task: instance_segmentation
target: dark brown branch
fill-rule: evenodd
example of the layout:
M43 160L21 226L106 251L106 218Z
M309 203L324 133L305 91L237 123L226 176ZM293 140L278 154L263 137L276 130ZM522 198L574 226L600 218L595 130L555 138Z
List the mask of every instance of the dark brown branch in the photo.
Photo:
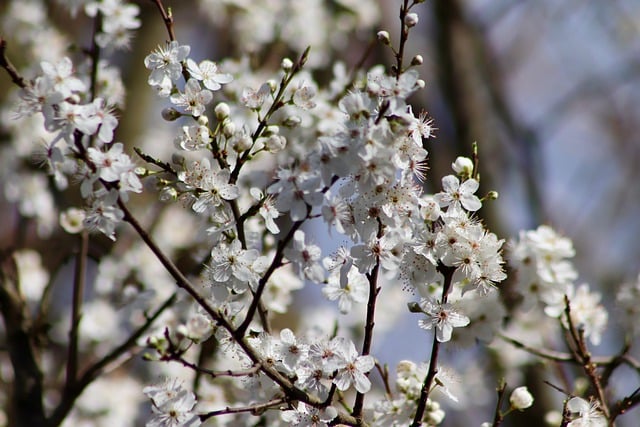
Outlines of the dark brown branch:
M574 351L585 373L590 380L592 386L596 393L600 404L600 408L608 421L610 421L610 413L604 390L601 383L596 364L591 359L591 355L588 349L584 338L584 334L583 330L578 330L574 324L571 315L571 311L569 298L565 294L565 314L567 319L568 329L575 347Z
M503 419L503 415L500 408L504 399L506 388L506 382L501 380L499 385L496 390L497 394L497 400L495 409L494 418L492 426L495 427L499 427L502 423Z
M427 400L436 374L438 371L437 367L440 343L437 339L437 333L434 332L431 354L430 358L429 369L422 386L417 408L415 416L411 427L418 427L422 426L422 421L426 407Z
M610 418L611 425L619 415L622 415L630 409L640 404L640 388L637 388L632 394L624 398L620 401L612 408Z
M434 331L434 334L428 371L422 387L415 416L411 427L421 427L427 401L433 382L438 371L438 359L440 343L437 339L437 332ZM452 280L455 269L454 267L447 267L441 264L438 267L439 272L443 275L444 278L442 300L442 304L445 304L452 284Z
M71 322L69 332L69 341L67 354L66 377L65 390L74 387L77 378L79 329L82 313L82 307L86 273L86 264L88 251L89 233L84 229L80 235L80 249L76 257L73 287Z
M48 421L47 426L58 426L66 417L73 406L74 402L88 385L92 382L111 364L136 345L136 343L162 313L175 302L178 295L174 293L134 332L130 336L128 339L86 370L77 382L64 393L62 400L56 408Z
M22 88L28 87L28 81L19 74L17 70L9 60L6 54L7 43L5 39L0 37L0 66L5 69L11 78L13 83Z
M365 333L363 342L362 355L369 355L370 353L373 337L373 332L375 324L375 309L377 297L380 291L380 287L378 285L378 280L380 265L380 260L378 256L375 265L371 273L367 275L369 283L369 296L367 304L367 308L365 326ZM364 393L357 392L352 414L353 415L358 418L362 416L362 414L364 403ZM383 236L383 225L378 217L378 230L376 238L379 239Z
M399 44L399 48L395 56L396 58L396 65L392 67L393 73L398 80L403 71L403 63L404 51L406 43L408 39L409 29L405 23L405 18L408 12L409 8L408 4L408 0L403 0L403 3L400 9L399 17L401 24L400 40Z
M151 0L157 7L161 15L169 36L170 41L175 41L176 39L174 29L174 23L173 18L165 9L162 0Z
M19 291L19 281L17 267L10 251L3 251L0 255L0 311L4 319L7 348L13 371L13 384L10 406L8 411L9 427L17 427L43 425L45 418L43 402L43 375L38 362L38 354L33 341L28 309Z
M216 310L211 307L206 300L198 293L193 285L157 245L131 213L120 198L117 203L124 213L124 221L132 225L141 238L176 281L177 286L185 290L205 311L214 321L230 333L233 338L250 360L255 364L261 364L261 359L258 353L244 340L244 334L250 322L250 317L245 318L246 327L236 329ZM279 385L291 400L299 400L318 408L326 407L325 402L314 396L310 395L296 387L291 380L271 366L261 365L261 371ZM339 414L337 420L343 424L363 426L362 422L347 414ZM261 281L258 289L263 291L269 276L275 270L278 263L274 262ZM281 243L277 256L281 261L285 244ZM252 314L255 314L257 303L254 297ZM292 230L301 227L302 221L295 223ZM290 234L292 239L293 230Z

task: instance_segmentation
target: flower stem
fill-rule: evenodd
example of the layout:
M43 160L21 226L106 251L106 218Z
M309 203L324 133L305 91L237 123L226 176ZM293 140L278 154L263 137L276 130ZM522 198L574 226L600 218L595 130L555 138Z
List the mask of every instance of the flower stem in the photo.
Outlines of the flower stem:
M427 401L435 376L438 371L437 366L440 343L437 339L437 334L434 334L428 372L422 387L415 416L411 427L421 427ZM442 300L442 304L446 303L447 297L451 287L453 274L456 268L446 266L439 264L438 269L444 277Z

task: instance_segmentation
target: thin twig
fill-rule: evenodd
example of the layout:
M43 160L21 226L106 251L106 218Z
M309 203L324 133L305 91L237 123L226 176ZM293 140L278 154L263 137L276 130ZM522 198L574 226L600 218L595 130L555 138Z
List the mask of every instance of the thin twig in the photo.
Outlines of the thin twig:
M88 251L89 235L87 231L83 230L80 235L80 248L76 257L73 287L71 321L69 333L69 341L67 354L66 377L65 390L73 388L77 379L78 359L79 328L82 315L82 308L86 274L86 266Z
M367 275L369 283L369 295L367 305L367 309L365 325L365 331L362 350L362 355L369 355L370 353L373 337L375 311L377 297L380 291L380 287L378 285L378 280L380 265L380 260L377 256L376 263L371 273ZM364 404L364 393L358 392L355 399L352 415L361 418ZM383 225L379 218L377 218L378 226L377 237L378 241L383 237Z
M388 398L391 399L393 394L392 393L391 388L389 382L389 374L387 365L383 366L377 361L375 363L376 368L378 371L382 379L385 390L386 393Z
M438 359L440 343L437 339L437 333L434 334L428 371L423 384L414 419L410 427L420 427L422 424L422 420L426 407L427 400L435 377L438 371ZM450 289L451 289L453 275L455 271L455 267L447 267L442 264L439 264L438 269L443 276L444 280L442 298L442 304L446 303Z
M396 54L396 65L392 69L394 72L396 79L399 79L401 74L403 73L403 59L405 46L408 39L409 29L405 24L405 18L408 12L409 8L408 4L408 0L404 0L400 10L399 16L401 24L400 40L398 52Z
M6 54L6 50L7 44L6 40L0 37L0 66L5 69L11 78L13 83L20 87L24 89L29 85L26 79L21 76L17 70L9 60Z
M499 385L496 390L497 394L497 400L495 409L494 418L492 426L495 427L499 427L502 423L503 419L503 415L500 408L504 399L506 388L506 382L503 380L501 380Z
M282 265L282 261L284 257L284 250L292 239L295 233L303 224L304 220L300 220L295 222L283 240L279 241L275 256L271 264L260 280L254 294L252 302L247 312L245 319L235 332L243 336L250 324L260 304L261 297L266 287L267 282L276 269ZM307 216L310 212L311 208L307 205Z
M274 113L285 105L283 99L286 89L296 74L301 71L308 58L310 47L307 47L296 62L291 70L282 77L278 90L269 109L259 121L258 125L251 137L254 144L266 128L270 117ZM250 158L251 153L251 149L248 149L239 157L231 173L229 180L229 184L235 184L239 176L240 171L245 162Z
M590 380L599 400L601 409L607 420L610 420L610 411L606 399L605 393L601 383L596 364L592 362L590 353L588 350L584 337L583 331L576 328L571 317L571 311L569 298L565 294L565 314L567 318L568 329L576 347L576 355L581 364L585 373Z
M283 398L277 398L264 403L249 406L233 408L229 407L221 410L213 411L200 415L199 417L202 422L212 417L220 415L242 413L248 412L255 413L259 413L267 409L275 407L283 404L287 402L287 399Z
M623 414L633 407L640 403L640 388L637 388L633 393L619 401L612 410L611 413L610 423L612 424L618 416Z
M553 361L561 362L578 363L574 356L568 353L554 351L536 347L532 347L515 339L502 334L496 335L503 340L511 344L517 348L521 349L529 353L542 358Z
M577 364L581 364L572 354L563 352L554 351L542 348L533 347L511 337L501 334L497 334L498 337L520 349L529 353L547 360ZM627 354L623 354L618 356L600 357L592 357L591 362L599 366L607 366L620 360L635 370L640 374L640 362Z
M161 0L151 0L157 7L161 15L169 36L171 42L176 40L174 29L174 23L173 18L171 14L167 13Z
M255 365L248 369L236 371L228 370L217 371L204 368L185 359L179 355L170 355L162 359L163 360L174 361L179 363L186 367L191 369L197 373L204 374L212 378L225 377L240 377L253 375L260 371L261 365Z

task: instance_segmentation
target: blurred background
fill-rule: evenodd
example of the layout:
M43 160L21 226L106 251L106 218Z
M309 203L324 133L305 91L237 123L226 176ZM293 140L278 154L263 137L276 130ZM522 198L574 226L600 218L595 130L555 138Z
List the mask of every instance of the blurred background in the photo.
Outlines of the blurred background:
M586 1L580 0L429 0L415 8L421 22L411 33L405 57L421 54L425 61L418 69L427 88L413 96L414 111L426 110L434 120L435 137L427 142L431 178L450 174L450 164L461 154L470 155L473 141L479 148L482 195L491 190L499 191L499 200L487 204L481 214L490 229L502 239L517 235L518 231L547 223L573 240L577 254L575 260L580 280L603 292L605 305L614 312L612 290L623 281L635 280L640 270L640 15L640 2L633 0ZM192 46L192 55L201 58L239 57L241 52L251 52L255 61L276 71L282 57L299 53L308 45L312 45L310 66L320 82L332 74L326 66L341 58L349 67L359 62L378 29L389 30L393 44L398 44L398 0L360 0L266 1L237 0L165 1L173 9L179 41ZM161 104L146 83L147 75L141 60L166 38L166 31L152 1L139 1L142 25L131 42L130 51L116 53L128 91L128 103L115 139L161 156L163 143L170 147L173 134L169 125L157 122ZM30 225L20 220L6 198L0 203L0 248L15 244L16 235L36 240ZM91 25L81 14L72 20L57 2L45 2L49 14L71 40L89 40ZM416 346L401 334L377 349L390 362ZM364 64L393 63L391 51L377 46L368 55ZM12 86L6 76L0 77L0 102L8 98ZM10 45L9 54L19 68L26 66L32 58L24 58ZM413 317L398 323L410 335L418 330ZM542 425L540 418L522 419L511 425ZM622 420L630 426L638 425L632 413ZM621 342L614 339L602 345L620 348ZM0 2L0 15L8 10L9 3ZM615 316L610 316L610 329L616 331ZM430 191L437 191L440 183L431 181ZM0 145L7 141L0 132ZM301 301L316 299L302 296Z

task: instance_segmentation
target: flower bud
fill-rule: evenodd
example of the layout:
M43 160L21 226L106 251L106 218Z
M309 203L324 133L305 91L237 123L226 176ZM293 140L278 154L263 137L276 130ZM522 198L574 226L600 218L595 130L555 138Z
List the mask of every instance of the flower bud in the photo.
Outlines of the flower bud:
M293 65L294 65L291 59L287 58L284 58L281 63L281 67L282 67L284 71L288 71L292 69Z
M410 312L415 313L423 313L423 311L419 304L416 302L409 302L407 305Z
M223 120L226 118L230 115L230 108L228 104L224 102L219 102L216 106L214 110L217 120Z
M407 13L409 14L405 15L404 22L405 25L410 28L416 26L419 21L418 15L415 13Z
M289 128L293 128L297 126L301 123L301 118L298 116L289 116L283 121L282 125Z
M401 360L397 365L396 369L399 375L401 373L405 373L409 374L414 371L415 371L416 367L415 363L409 360Z
M423 64L423 58L421 55L418 55L414 56L411 62L411 65L416 66Z
M470 177L472 175L474 167L473 161L470 158L466 157L459 156L452 165L452 169L460 176L466 177Z
M163 109L161 113L162 118L166 121L174 121L182 116L180 112L175 109L171 107L170 107Z
M233 147L234 150L239 153L247 150L251 148L252 146L252 139L248 136L245 135L237 139Z
M225 136L229 138L230 137L234 135L236 131L236 126L233 122L229 121L226 121L223 126L222 131Z
M205 115L200 115L197 119L198 124L201 126L205 126L206 127L208 125L209 121L208 117Z
M441 424L445 416L445 412L441 409L437 409L429 412L425 415L430 425L436 425Z
M383 30L382 31L378 31L377 36L378 40L383 44L385 45L389 45L390 43L390 36L388 32Z
M166 202L173 201L177 200L178 196L178 194L177 190L173 187L165 187L160 190L159 199L162 201Z
M497 200L499 196L499 193L496 191L493 190L488 192L486 198L489 200Z
M277 89L278 85L276 81L272 79L271 79L266 82L272 94Z
M174 152L171 157L172 163L178 165L180 165L184 163L185 159L183 155L179 153L175 152Z
M175 329L175 333L177 338L181 341L186 338L188 337L188 330L186 326L184 325L178 325Z
M532 406L533 402L533 397L528 390L526 386L521 386L514 389L509 399L510 404L513 409L522 410Z

